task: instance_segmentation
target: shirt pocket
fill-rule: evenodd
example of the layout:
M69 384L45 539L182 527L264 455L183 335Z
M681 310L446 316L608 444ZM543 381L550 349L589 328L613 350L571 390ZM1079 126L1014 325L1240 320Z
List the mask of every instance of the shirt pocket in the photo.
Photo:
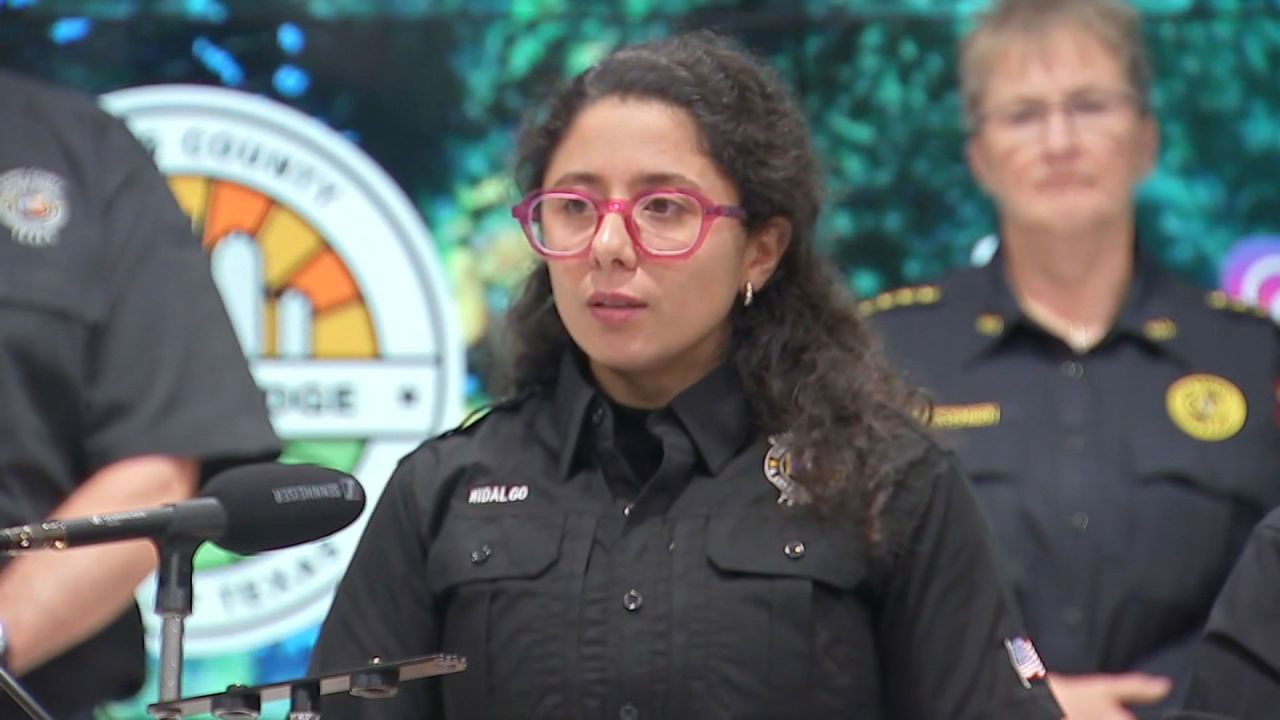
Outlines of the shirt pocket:
M1021 602L1024 598L1029 575L1035 564L1033 538L1043 535L1034 529L1035 520L1028 503L1027 475L1030 471L1026 450L1017 432L1005 428L970 431L955 446L962 470L972 486L983 516L993 536L1002 576Z
M707 550L711 578L704 617L694 630L705 654L707 716L756 717L825 717L839 708L848 709L877 696L874 640L868 602L868 564L855 525L847 520L820 521L804 509L790 511L772 507L769 511L713 518L709 521Z
M446 519L429 552L426 573L442 619L442 649L468 658L468 670L446 683L446 705L469 698L486 698L486 707L498 717L517 717L546 702L550 677L558 677L560 634L565 621L557 611L561 606L556 569L561 553L564 516L549 514L511 514L472 516L455 514ZM449 716L474 717L478 709L474 707L447 707Z
M11 439L0 452L0 464L43 465L47 460L41 453L55 452L65 456L64 450L77 444L85 401L84 388L92 356L88 351L91 323L95 316L87 306L84 285L51 270L0 267L0 407L6 408L0 427ZM57 444L57 448L47 448L51 440ZM70 489L57 487L59 494Z
M1248 488L1217 468L1212 456L1231 451L1224 447L1212 447L1169 432L1139 432L1131 438L1135 486L1133 498L1128 501L1130 540L1114 551L1139 561L1128 565L1136 575L1135 594L1146 602L1169 607L1180 607L1197 616L1209 606L1230 568L1240 536L1251 523L1244 519L1251 504Z

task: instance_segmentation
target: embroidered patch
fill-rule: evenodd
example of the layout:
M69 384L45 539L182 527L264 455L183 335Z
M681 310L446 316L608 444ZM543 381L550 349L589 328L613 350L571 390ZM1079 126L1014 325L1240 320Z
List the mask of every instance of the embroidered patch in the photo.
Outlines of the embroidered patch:
M1166 405L1168 414L1177 427L1195 439L1207 442L1217 442L1231 438L1239 432L1247 419L1247 404L1243 392L1235 385L1224 378L1212 374L1198 373L1181 377L1170 385L1166 394Z
M9 228L14 239L20 243L33 246L46 246L56 242L58 233L67 223L69 216L64 187L65 181L59 176L48 171L29 167L13 169L0 176L0 223Z
M485 504L518 502L526 500L529 496L529 485L487 485L471 488L468 498L468 504Z
M1175 323L1170 318L1164 317L1160 317L1146 322L1143 326L1143 335L1154 342L1163 342L1173 339L1177 334L1177 328Z
M908 286L880 293L873 298L861 301L858 306L860 314L864 316L869 316L881 311L917 305L930 305L938 303L942 296L941 290L937 285L930 285Z
M992 337L999 335L1004 329L1004 320L1000 315L993 313L984 313L979 315L975 321L975 328L981 335Z
M1025 688L1031 688L1030 681L1044 679L1047 675L1047 670L1034 646L1029 639L1020 636L1012 638L1007 638L1003 641L1013 667Z
M1275 395L1275 402L1273 412L1275 424L1280 428L1280 380L1277 380L1274 385Z
M999 424L1001 417L1000 404L993 402L978 403L959 405L937 405L933 409L929 424L931 427L949 429L990 427Z
M791 476L793 458L791 451L787 444L787 436L769 436L771 446L764 457L764 470L765 478L779 490L778 504L788 506L805 505L812 501L807 489L795 482Z

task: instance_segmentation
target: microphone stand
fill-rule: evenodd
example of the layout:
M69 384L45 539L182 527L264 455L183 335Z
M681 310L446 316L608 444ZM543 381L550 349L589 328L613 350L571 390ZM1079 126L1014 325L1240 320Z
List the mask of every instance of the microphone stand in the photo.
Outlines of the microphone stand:
M155 610L162 622L159 653L159 677L158 698L160 703L178 700L181 696L185 618L192 614L193 592L193 564L195 551L203 540L186 537L177 537L157 542L159 557ZM158 720L173 720L182 716L162 709L157 709L151 714Z
M22 709L32 720L53 720L52 716L40 706L36 700L23 688L15 677L0 663L0 686Z

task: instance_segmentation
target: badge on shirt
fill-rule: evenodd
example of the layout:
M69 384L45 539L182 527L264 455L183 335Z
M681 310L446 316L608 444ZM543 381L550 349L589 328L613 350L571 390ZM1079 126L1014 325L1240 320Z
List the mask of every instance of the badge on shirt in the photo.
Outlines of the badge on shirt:
M1047 670L1031 641L1024 637L1007 638L1003 641L1013 667L1024 687L1030 689L1032 680L1044 679L1047 675Z
M929 416L929 427L945 429L964 429L990 427L998 425L1001 419L1001 407L996 401L970 404L956 405L938 405L934 406Z
M985 336L992 337L1000 335L1004 329L1004 319L1000 315L993 313L984 313L979 315L975 321L975 329L981 334Z
M58 233L67 223L69 216L64 187L66 182L59 176L43 169L26 167L10 170L0 176L0 223L9 228L14 239L20 243L33 246L46 246L56 242Z
M468 504L487 504L520 502L526 500L529 496L529 486L523 485L489 485L474 487L470 490L468 497Z
M1274 412L1273 412L1275 424L1280 428L1280 380L1276 380L1274 385L1275 395Z
M805 505L812 501L807 489L795 482L791 475L792 461L792 453L787 443L788 436L769 436L770 446L764 458L764 473L767 480L779 490L778 504L788 506Z
M1179 378L1169 386L1166 395L1166 405L1169 416L1177 427L1195 439L1206 442L1216 442L1228 439L1237 434L1243 426L1247 417L1247 404L1243 392L1234 384L1222 377L1205 373L1196 373Z
M1177 337L1177 327L1173 320L1167 317L1160 317L1147 321L1142 328L1144 336L1150 340L1157 342L1165 342Z

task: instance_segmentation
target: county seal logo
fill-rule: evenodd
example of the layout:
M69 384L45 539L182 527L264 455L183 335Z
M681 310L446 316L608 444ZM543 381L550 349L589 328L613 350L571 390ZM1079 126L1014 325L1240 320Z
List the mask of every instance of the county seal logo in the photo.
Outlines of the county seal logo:
M464 343L455 322L440 260L419 213L384 171L347 139L313 118L266 98L218 87L162 85L121 90L104 96L103 107L121 117L152 154L209 253L212 273L257 381L265 394L275 429L285 441L284 460L315 462L353 473L365 486L372 506L399 459L429 435L458 422L463 397ZM186 654L197 657L246 651L272 644L321 622L366 520L367 515L342 532L316 543L245 559L204 547L197 559L195 612L187 622ZM143 608L152 605L153 583L144 583L139 595Z

